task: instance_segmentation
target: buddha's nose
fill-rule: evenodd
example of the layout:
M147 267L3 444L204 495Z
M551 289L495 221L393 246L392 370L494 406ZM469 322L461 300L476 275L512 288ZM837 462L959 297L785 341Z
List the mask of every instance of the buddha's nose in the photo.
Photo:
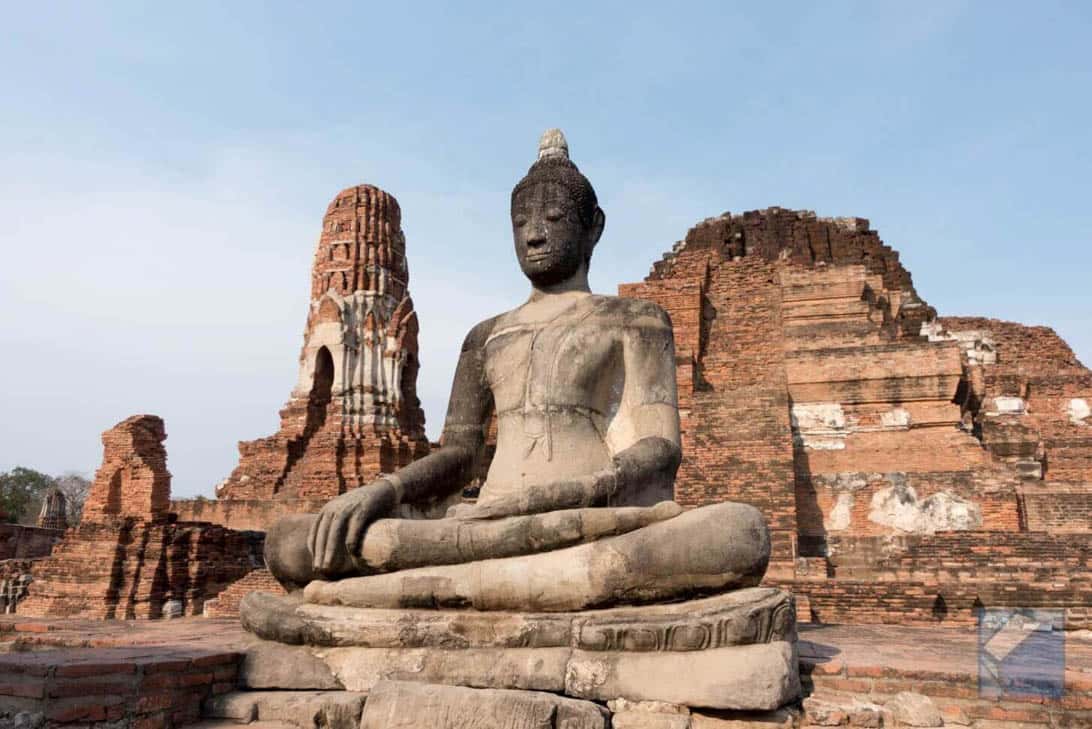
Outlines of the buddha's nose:
M546 244L547 240L547 234L546 227L543 221L539 220L533 220L529 225L529 230L527 238L527 246L533 248L540 247Z

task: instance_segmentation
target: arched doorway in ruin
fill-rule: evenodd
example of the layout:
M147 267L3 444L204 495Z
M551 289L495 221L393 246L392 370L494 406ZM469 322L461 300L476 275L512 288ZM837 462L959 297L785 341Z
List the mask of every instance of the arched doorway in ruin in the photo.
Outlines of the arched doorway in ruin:
M335 372L333 357L327 346L321 346L316 354L312 384L308 399L306 419L302 433L288 444L288 452L284 470L275 487L274 492L280 492L293 469L306 452L310 440L314 434L321 430L326 420L329 405L332 398L332 390Z

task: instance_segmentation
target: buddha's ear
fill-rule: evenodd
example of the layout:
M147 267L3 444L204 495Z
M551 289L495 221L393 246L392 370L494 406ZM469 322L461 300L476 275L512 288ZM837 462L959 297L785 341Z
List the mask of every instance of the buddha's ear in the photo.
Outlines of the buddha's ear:
M592 247L597 244L603 233L605 225L605 213L597 206L594 213L592 223L588 235L588 240Z

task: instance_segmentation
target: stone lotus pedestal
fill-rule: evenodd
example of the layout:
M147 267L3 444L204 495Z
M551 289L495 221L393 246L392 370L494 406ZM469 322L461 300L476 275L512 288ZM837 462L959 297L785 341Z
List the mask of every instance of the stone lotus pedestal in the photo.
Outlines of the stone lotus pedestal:
M772 710L798 699L800 692L796 646L795 610L791 594L773 588L748 588L683 602L566 613L528 613L414 609L398 610L339 607L304 603L298 598L251 593L240 606L244 626L259 637L246 648L242 682L247 688L372 692L384 681L404 681L481 689L541 692L601 703L618 699L659 702L716 709ZM600 726L590 708L572 727ZM474 695L459 693L450 700L465 708ZM530 716L545 699L527 698ZM446 692L431 692L429 701L443 703ZM400 694L395 703L410 701ZM535 722L510 726L540 726Z

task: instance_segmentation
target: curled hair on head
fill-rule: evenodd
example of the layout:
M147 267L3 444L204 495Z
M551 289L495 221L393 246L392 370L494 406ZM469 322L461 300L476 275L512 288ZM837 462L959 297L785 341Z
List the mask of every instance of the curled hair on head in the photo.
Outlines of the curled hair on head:
M512 205L521 190L536 184L551 183L559 185L566 189L572 197L580 220L586 228L593 225L598 204L596 194L590 183L569 158L567 144L560 130L552 129L544 133L540 141L539 157L531 167L525 177L518 182L512 192Z

